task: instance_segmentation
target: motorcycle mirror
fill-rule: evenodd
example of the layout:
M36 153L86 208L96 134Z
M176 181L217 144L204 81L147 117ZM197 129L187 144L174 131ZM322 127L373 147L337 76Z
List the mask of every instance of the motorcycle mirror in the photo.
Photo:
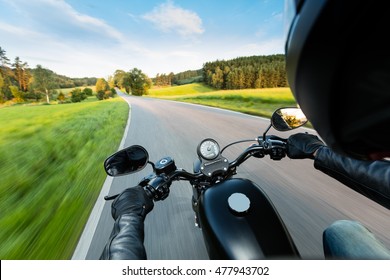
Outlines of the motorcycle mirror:
M306 117L300 108L290 107L283 107L285 108L280 108L276 110L273 114L271 118L271 123L272 127L279 131L286 131L294 129L304 125L308 121Z
M136 145L134 145L119 151L113 154L106 159L104 163L104 167L107 174L114 177L134 173L143 169L147 165L149 157L148 153L144 147Z

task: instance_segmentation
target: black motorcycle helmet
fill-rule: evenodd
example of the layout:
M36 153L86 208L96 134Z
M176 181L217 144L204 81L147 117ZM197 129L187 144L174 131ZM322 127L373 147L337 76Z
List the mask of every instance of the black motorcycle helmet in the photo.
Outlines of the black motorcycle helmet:
M390 156L390 45L387 41L390 33L390 10L387 6L386 1L334 0L288 0L286 4L286 13L291 19L285 46L287 74L289 84L297 102L318 133L328 146L338 152L362 159L378 159Z

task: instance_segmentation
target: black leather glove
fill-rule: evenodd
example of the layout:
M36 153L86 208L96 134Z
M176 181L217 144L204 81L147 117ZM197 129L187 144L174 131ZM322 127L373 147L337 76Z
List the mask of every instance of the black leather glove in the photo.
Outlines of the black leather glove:
M309 158L314 159L314 152L319 148L325 146L324 142L323 142L316 136L311 134L305 133L299 133L292 135L288 138L287 143L287 154L290 158L295 159L300 159Z
M120 216L124 214L135 214L141 216L143 220L149 212L153 209L154 205L153 201L147 196L145 192L141 186L137 186L135 187L129 188L123 191L113 202L111 207L112 213L112 217L116 220Z

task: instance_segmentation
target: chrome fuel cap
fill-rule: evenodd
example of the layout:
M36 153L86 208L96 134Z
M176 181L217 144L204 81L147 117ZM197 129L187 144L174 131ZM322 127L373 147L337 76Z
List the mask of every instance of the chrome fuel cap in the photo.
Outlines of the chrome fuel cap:
M228 197L228 204L231 211L235 214L240 215L244 214L249 210L250 206L250 201L248 197L244 194L240 193L234 193Z

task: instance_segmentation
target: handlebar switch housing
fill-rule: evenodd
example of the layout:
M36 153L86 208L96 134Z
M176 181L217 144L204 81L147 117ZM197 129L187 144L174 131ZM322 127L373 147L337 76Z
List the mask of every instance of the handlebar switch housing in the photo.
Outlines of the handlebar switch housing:
M174 160L170 157L164 157L155 163L155 173L158 175L165 173L165 174L169 174L173 172L177 169Z
M157 176L150 180L148 184L144 187L144 189L149 198L150 198L156 201L163 200L168 197L170 190L170 183L167 177L163 174L164 175Z
M274 160L280 160L285 157L285 149L281 147L273 147L270 151L270 158Z

